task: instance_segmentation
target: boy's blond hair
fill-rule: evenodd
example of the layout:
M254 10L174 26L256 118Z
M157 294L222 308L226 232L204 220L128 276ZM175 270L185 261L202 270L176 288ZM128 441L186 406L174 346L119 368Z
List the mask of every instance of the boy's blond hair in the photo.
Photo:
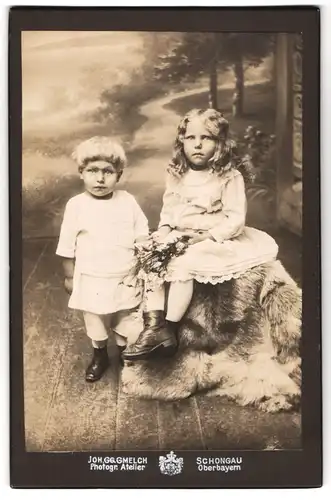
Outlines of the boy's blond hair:
M80 172L84 169L87 164L92 161L103 160L108 162L115 167L117 172L122 172L126 164L126 156L123 147L116 141L108 137L102 136L95 136L78 144L73 153L72 157L77 164Z

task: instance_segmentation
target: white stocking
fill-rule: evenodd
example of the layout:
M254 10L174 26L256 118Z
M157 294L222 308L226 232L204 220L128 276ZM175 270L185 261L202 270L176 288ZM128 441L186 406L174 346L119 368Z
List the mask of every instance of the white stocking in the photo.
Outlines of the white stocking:
M168 305L166 319L173 322L179 322L182 318L187 310L191 301L193 293L193 280L186 281L182 281L172 282L170 286L168 300Z
M146 292L146 295L145 310L149 312L152 311L160 310L164 311L165 305L165 291L164 286L159 286L161 287L154 289L156 290Z

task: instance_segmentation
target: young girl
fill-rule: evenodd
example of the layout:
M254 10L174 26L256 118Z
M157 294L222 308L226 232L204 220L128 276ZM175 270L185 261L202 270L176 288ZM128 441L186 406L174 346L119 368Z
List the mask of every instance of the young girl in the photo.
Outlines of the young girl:
M146 218L133 196L122 190L115 190L126 162L125 153L120 145L106 137L94 137L79 144L73 156L76 161L85 190L82 194L73 197L67 202L56 253L62 257L65 278L64 285L70 295L69 308L82 310L87 334L91 338L94 349L93 358L86 371L86 381L93 382L100 379L109 364L107 349L108 331L111 326L120 349L125 345L125 337L138 334L142 327L137 309L141 301L141 291L138 280L128 276L135 263L134 250L134 242L145 240L148 235L148 223Z
M158 231L153 236L159 241L169 238L174 231L190 235L190 244L184 254L171 260L167 270L166 281L171 282L166 305L164 286L147 293L144 317L145 327L135 343L127 347L123 354L124 359L135 361L152 356L172 354L176 349L176 330L191 301L193 290L193 281L216 284L239 276L248 269L276 258L278 247L272 238L264 232L245 226L246 204L244 179L237 168L239 163L236 155L234 142L228 139L228 123L220 112L212 109L190 111L180 123L174 150L174 156L168 168L168 175Z

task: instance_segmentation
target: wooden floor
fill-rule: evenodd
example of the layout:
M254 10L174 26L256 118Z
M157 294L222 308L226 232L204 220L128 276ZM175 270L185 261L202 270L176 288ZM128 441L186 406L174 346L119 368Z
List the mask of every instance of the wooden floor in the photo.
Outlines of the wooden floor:
M25 242L23 247L24 263L23 275L24 291L24 378L26 446L28 451L136 450L161 449L167 450L194 449L277 449L300 448L300 415L291 413L275 415L264 414L252 409L246 409L203 394L175 403L140 400L126 395L121 391L120 371L115 348L109 348L113 358L113 364L101 381L95 384L85 384L84 372L91 355L91 345L85 334L80 316L67 308L68 297L63 289L60 264L55 254L55 240L31 240Z

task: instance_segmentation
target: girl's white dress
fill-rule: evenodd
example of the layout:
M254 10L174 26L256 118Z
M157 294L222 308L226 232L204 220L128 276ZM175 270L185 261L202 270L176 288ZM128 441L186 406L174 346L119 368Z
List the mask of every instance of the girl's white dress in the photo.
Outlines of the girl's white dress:
M189 246L184 255L172 259L169 265L166 280L169 281L194 279L203 283L220 283L227 280L238 277L251 268L277 258L278 247L274 239L264 232L256 229L245 226L246 213L247 209L244 180L239 171L235 169L230 170L220 176L210 170L196 171L190 169L182 177L178 178L172 175L168 175L166 189L164 196L159 227L167 225L180 232L195 231L209 231L215 240L209 239Z
M137 237L147 237L149 232L147 219L133 196L125 191L119 190L114 192L110 199L98 199L85 192L70 199L66 206L65 212L56 253L62 257L75 258L75 265L73 281L73 290L68 304L70 308L91 312L97 314L108 314L133 308L139 305L142 299L142 288L139 282L131 273L132 269L136 262L134 254L134 243Z

